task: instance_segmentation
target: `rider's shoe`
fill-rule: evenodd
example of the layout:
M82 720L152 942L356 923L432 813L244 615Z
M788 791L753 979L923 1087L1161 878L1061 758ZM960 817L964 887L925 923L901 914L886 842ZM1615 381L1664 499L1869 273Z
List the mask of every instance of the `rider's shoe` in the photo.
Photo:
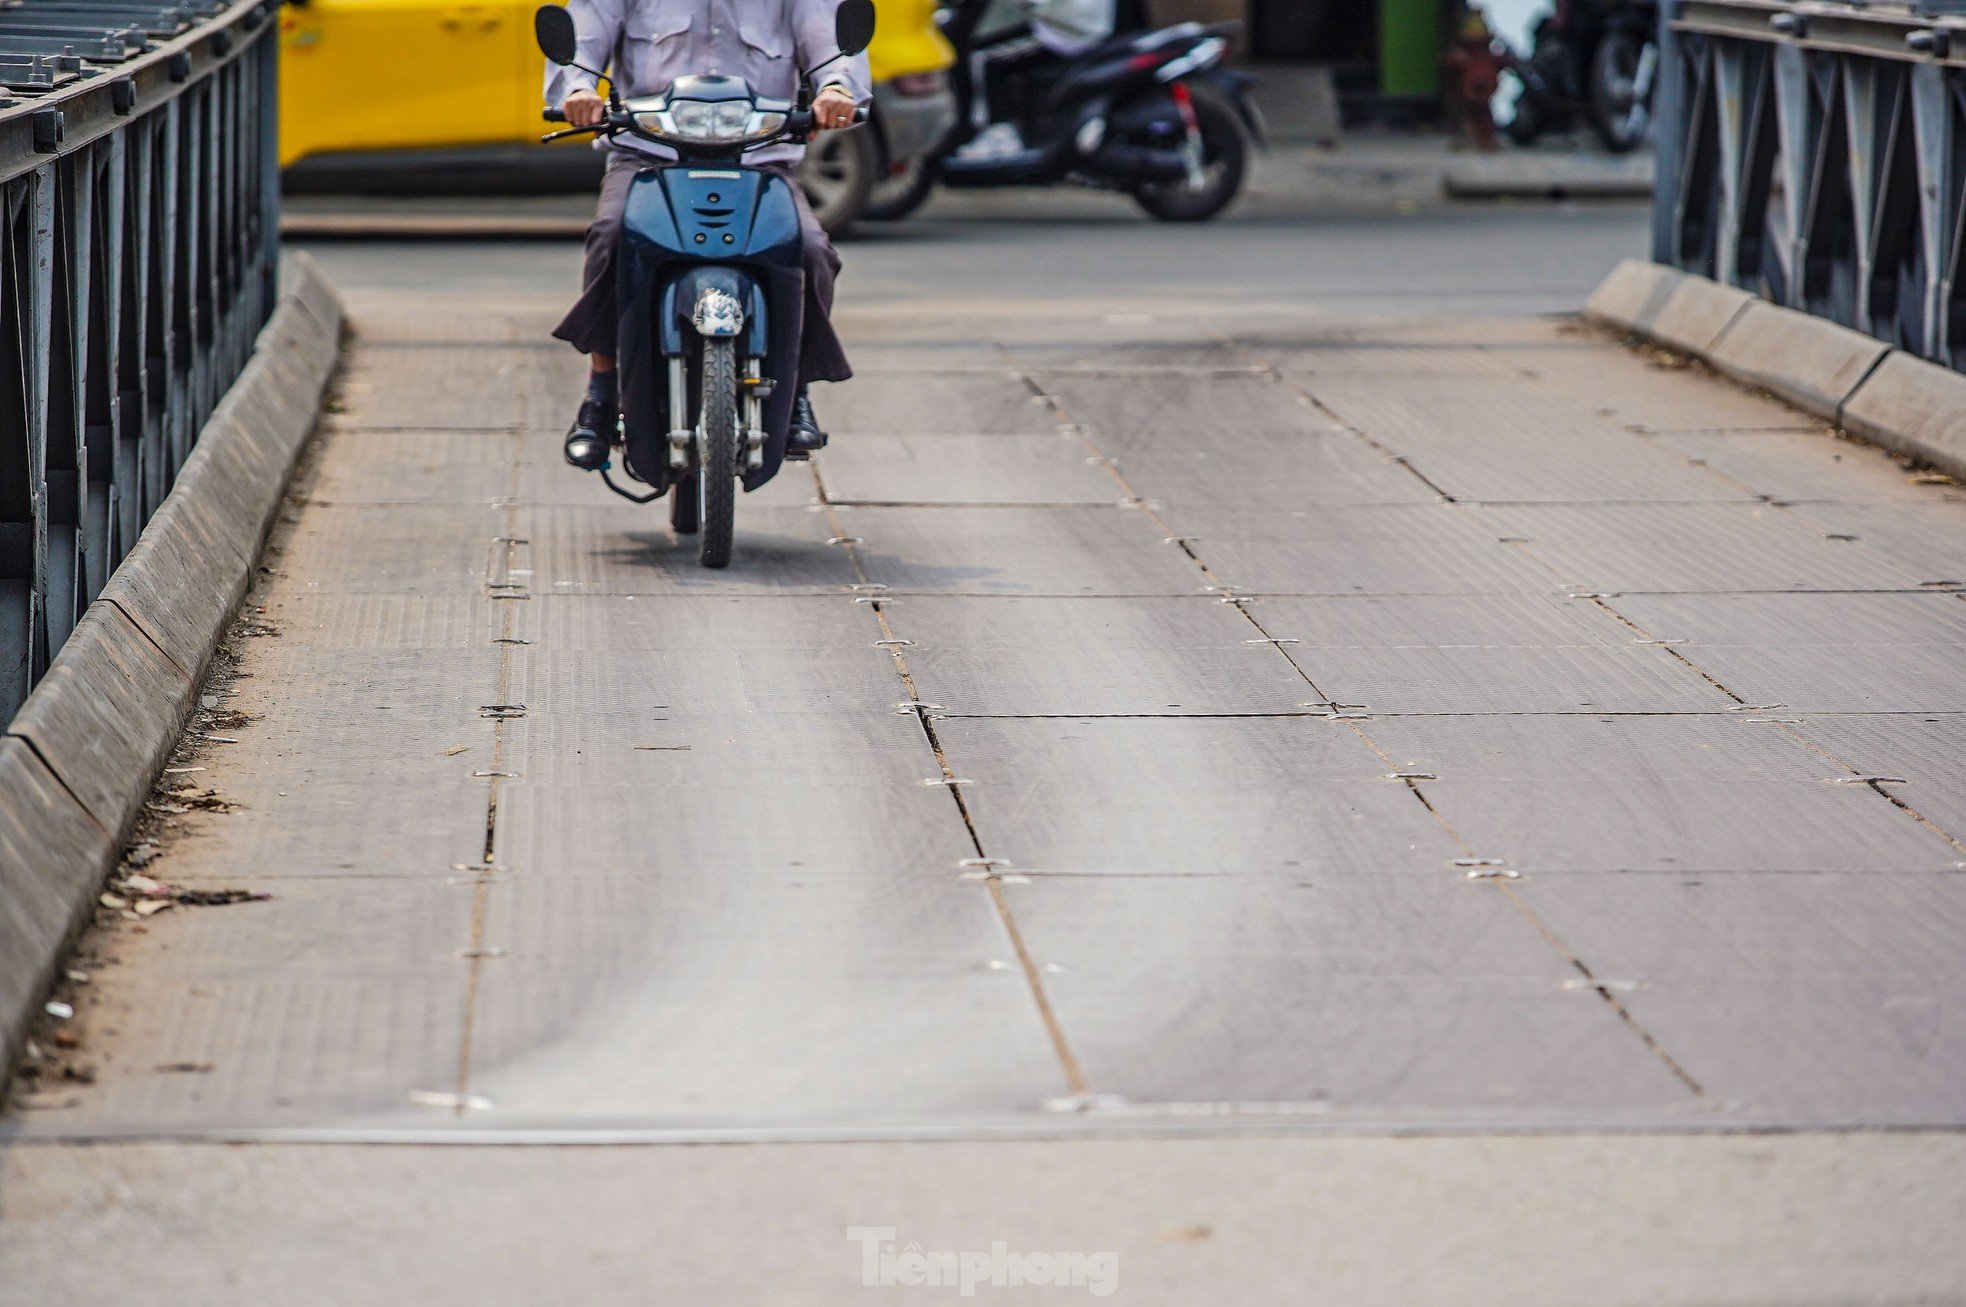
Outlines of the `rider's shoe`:
M956 159L965 162L992 162L1007 159L1023 152L1027 148L1018 128L1010 122L997 122L989 125L953 154Z
M819 426L807 391L802 387L795 398L786 456L795 459L805 458L827 446L829 437Z
M618 411L613 407L590 397L582 402L576 419L565 440L564 453L566 461L575 468L588 471L598 471L608 462L619 424Z

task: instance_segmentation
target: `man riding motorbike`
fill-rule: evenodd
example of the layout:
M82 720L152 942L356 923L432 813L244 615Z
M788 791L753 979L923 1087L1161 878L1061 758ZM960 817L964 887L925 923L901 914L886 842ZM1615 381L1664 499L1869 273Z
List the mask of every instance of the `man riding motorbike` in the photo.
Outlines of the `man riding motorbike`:
M839 60L834 21L837 0L567 0L578 38L578 64L607 71L624 97L658 94L679 76L720 74L742 78L760 96L792 100L803 70L828 66L812 105L817 130L849 127L872 98L865 54ZM589 387L564 445L568 463L595 471L607 462L619 428L619 398L615 374L616 248L631 182L651 158L670 159L674 152L654 143L623 135L612 140L596 213L586 238L582 294L552 334L590 357ZM844 381L853 374L829 317L840 258L795 183L802 234L807 288L798 382L789 452L807 454L826 445L805 388L813 381ZM548 65L544 97L576 128L604 121L608 108L592 76L576 67ZM788 141L759 150L750 161L791 176L805 147Z
M1017 84L1043 69L1063 66L1114 35L1116 24L1116 0L999 0L984 19L985 29L995 29L970 56L970 75L973 80L972 115L977 135L957 153L964 158L989 158L1015 154L1026 147L1016 120Z

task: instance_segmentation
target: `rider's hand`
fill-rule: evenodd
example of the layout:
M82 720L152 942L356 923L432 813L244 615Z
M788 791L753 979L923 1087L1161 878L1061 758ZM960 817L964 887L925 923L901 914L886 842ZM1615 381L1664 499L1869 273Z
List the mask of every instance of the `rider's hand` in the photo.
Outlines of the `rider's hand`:
M600 124L606 116L607 111L605 102L595 90L579 90L568 96L561 107L568 124L577 127L591 127Z
M858 109L856 101L848 91L837 85L831 85L819 92L813 103L812 108L816 129L821 130L845 128L852 125Z

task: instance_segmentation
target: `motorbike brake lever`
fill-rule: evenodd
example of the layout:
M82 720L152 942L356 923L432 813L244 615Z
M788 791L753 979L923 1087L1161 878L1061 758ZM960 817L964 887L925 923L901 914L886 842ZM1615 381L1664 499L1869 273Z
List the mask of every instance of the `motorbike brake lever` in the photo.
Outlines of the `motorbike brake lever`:
M543 144L580 135L597 134L607 129L605 124L598 124L593 126L568 128L540 136L540 142Z

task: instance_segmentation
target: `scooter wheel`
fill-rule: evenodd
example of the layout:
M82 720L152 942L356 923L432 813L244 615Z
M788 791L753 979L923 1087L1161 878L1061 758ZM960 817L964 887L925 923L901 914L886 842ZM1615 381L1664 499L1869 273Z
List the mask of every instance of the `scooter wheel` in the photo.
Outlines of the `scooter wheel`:
M702 441L697 484L701 534L700 561L705 568L720 569L728 566L732 558L739 434L737 389L738 381L734 341L727 338L705 339L702 348L701 409Z
M1653 71L1657 59L1647 39L1638 32L1622 29L1609 32L1600 42L1593 56L1589 90L1591 123L1609 152L1627 153L1642 143L1649 132Z
M1144 185L1134 191L1136 202L1155 219L1173 222L1199 222L1214 218L1236 200L1243 186L1250 145L1249 136L1235 108L1219 96L1195 86L1192 98L1202 139L1204 182L1198 189L1182 181Z

